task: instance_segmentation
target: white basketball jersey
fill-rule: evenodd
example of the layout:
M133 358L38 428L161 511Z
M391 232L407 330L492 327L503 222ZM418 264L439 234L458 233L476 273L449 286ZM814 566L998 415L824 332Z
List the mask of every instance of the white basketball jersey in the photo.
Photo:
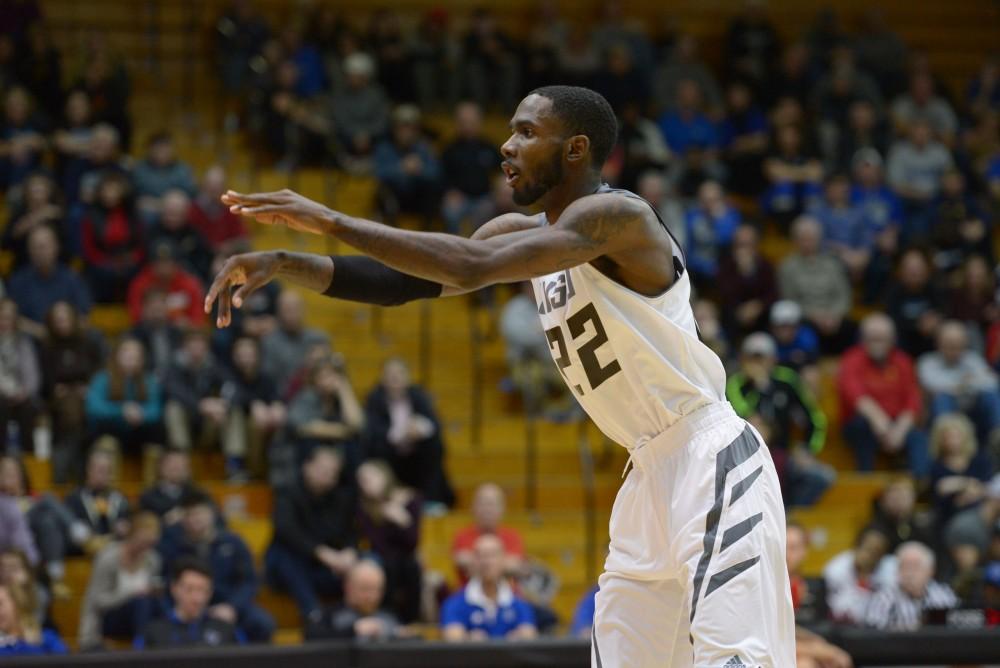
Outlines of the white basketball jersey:
M672 236L676 279L666 292L656 297L645 297L612 280L588 263L532 280L537 306L555 363L584 410L609 438L630 449L665 431L673 422L707 404L725 401L726 372L718 356L699 340L690 301L691 287L680 248ZM635 194L603 185L597 192L638 198Z

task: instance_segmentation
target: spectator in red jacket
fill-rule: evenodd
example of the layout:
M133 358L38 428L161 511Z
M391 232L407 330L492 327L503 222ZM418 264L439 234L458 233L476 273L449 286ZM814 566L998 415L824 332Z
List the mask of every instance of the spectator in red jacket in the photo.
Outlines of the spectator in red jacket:
M233 213L219 200L226 188L226 174L223 167L216 165L209 168L203 176L199 190L192 202L189 214L190 224L197 230L216 253L230 254L242 249L248 242L247 230L240 216Z
M474 548L479 537L485 534L494 534L500 538L504 548L505 574L512 575L518 573L524 565L525 553L523 539L516 529L502 525L505 508L505 495L501 488L493 483L485 483L476 489L472 506L473 524L459 531L453 540L452 555L463 586L468 581L471 567L475 557Z
M129 285L127 302L130 316L133 323L138 323L142 317L144 295L151 290L160 290L167 294L168 318L171 323L181 326L200 326L204 324L205 316L203 309L204 289L198 278L182 269L176 261L174 246L167 242L159 242L152 249L150 261Z
M929 467L928 443L925 434L917 427L922 405L922 397L911 357L896 347L894 324L889 317L881 313L869 315L862 323L861 343L848 350L842 357L838 380L844 436L855 449L859 470L869 471L873 469L876 455L880 450L893 455L905 451L911 472L918 478L926 477Z
M124 288L141 266L144 254L141 224L136 217L133 208L128 177L120 173L109 171L101 177L96 189L96 202L88 208L81 222L82 244L85 271L91 293L96 301L102 303L123 301L125 294Z

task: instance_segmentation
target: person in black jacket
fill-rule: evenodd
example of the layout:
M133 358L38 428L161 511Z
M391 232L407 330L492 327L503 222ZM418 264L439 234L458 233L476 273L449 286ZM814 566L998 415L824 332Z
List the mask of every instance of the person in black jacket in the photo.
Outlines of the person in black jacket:
M185 497L199 489L191 482L190 463L190 456L185 450L167 449L160 457L157 467L157 478L155 483L143 491L139 499L139 509L153 513L158 516L166 528L175 524L183 517L182 501Z
M248 337L237 338L232 347L232 370L223 386L221 396L230 404L230 419L234 421L231 426L239 432L236 436L246 444L246 459L249 472L256 477L264 475L264 456L273 437L285 424L288 410L279 397L277 385L273 377L263 371L260 362L260 352L258 340Z
M183 349L167 373L164 385L166 400L164 417L168 443L171 447L189 451L194 443L213 445L221 441L226 455L227 474L231 479L243 476L245 441L234 429L229 401L222 396L222 390L227 378L226 370L211 357L208 333L202 330L190 330L185 336Z
M269 642L275 629L275 621L267 611L254 604L258 582L252 555L248 547L241 537L219 525L214 502L206 493L196 490L189 493L182 502L183 516L180 522L164 530L158 548L166 570L165 575L170 575L171 564L184 555L206 560L212 579L212 593L206 615L238 626L251 642Z
M444 447L440 422L429 397L423 389L410 383L408 366L399 358L390 358L384 363L381 383L372 390L366 401L365 457L382 459L388 462L401 483L418 491L425 501L441 503L450 507L454 502L454 494L443 467Z
M386 577L379 565L372 560L362 560L355 564L346 575L344 587L344 601L342 605L313 615L307 622L304 636L308 640L350 639L377 640L390 639L398 635L400 628L399 622L393 614L380 608L385 592Z
M164 618L155 620L147 625L134 642L135 649L157 649L183 647L216 646L244 643L243 636L233 624L209 615L209 603L213 595L212 576L208 565L193 557L183 557L171 566L172 576L170 590L173 606Z
M125 538L129 528L130 507L127 498L113 486L116 455L98 443L88 457L84 484L66 497L65 504L77 521L71 536L75 545L89 554L94 554L111 540Z
M147 370L155 374L162 382L173 362L175 352L183 346L183 330L168 319L168 296L166 292L157 288L152 288L143 295L141 319L127 333L129 337L139 340L146 352L145 359Z
M78 478L82 462L82 435L85 431L84 402L89 381L101 366L104 351L99 333L85 329L76 310L69 302L58 301L49 310L46 320L48 335L43 343L40 358L43 369L43 392L49 407L55 439L52 461L53 482L62 483Z
M491 181L500 164L500 156L495 145L484 137L482 131L482 111L475 102L463 102L456 107L455 116L456 137L442 152L442 164L446 189L442 206L442 214L449 232L459 234L462 222L469 221L475 229L492 216Z
M339 595L342 589L342 578L357 560L355 524L356 512L356 493L348 484L338 484L343 464L341 453L331 448L317 446L308 456L302 467L302 483L275 497L273 514L274 538L265 558L266 579L273 588L286 591L295 599L304 620L308 619L320 609L319 597Z

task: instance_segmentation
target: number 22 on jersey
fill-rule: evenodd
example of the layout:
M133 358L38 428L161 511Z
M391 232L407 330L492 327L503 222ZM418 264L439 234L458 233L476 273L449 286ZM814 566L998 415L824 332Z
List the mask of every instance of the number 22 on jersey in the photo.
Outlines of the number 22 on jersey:
M603 367L597 357L597 350L608 341L607 334L593 303L589 303L566 319L570 339L577 345L576 351L592 391L621 370L620 364L616 358ZM574 388L578 395L582 395L586 392L580 385L570 383L566 370L572 363L568 352L567 341L562 327L557 325L545 331L550 348L556 353L555 360L558 367L565 380ZM588 322L592 324L594 335L585 341L576 341L586 333Z

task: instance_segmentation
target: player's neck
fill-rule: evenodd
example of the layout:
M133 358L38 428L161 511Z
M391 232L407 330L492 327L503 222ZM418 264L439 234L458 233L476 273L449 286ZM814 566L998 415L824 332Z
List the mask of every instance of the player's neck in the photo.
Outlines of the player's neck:
M567 176L559 185L550 190L544 198L543 210L549 224L555 223L563 212L573 201L592 194L601 186L602 180L599 173L588 170L578 175Z

